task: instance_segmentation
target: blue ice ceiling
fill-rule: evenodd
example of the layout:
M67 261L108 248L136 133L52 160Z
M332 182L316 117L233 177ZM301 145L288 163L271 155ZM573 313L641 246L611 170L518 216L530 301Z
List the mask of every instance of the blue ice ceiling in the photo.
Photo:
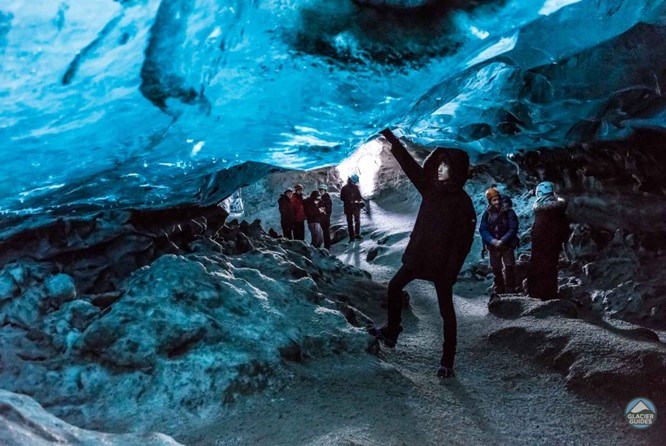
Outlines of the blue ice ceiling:
M662 90L666 75L666 22L664 0L509 0L502 1L348 0L123 0L0 0L0 209L6 213L37 214L54 207L158 206L197 199L216 177L213 173L249 160L286 167L310 168L338 162L385 125L400 126L414 139L429 145L452 143L474 152L515 150L626 136L637 127L664 127L666 115Z

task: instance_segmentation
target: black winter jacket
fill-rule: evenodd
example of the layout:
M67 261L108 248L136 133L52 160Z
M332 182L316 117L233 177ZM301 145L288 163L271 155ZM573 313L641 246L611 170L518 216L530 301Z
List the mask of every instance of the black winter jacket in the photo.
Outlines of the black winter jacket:
M566 200L559 198L555 200L534 205L535 218L531 233L532 248L527 280L527 292L532 297L546 300L558 297L558 260L562 245L569 237L569 228L566 213Z
M417 278L434 281L445 280L453 285L470 250L476 228L476 213L469 195L462 189L468 177L469 157L463 150L451 148L436 148L425 161L422 167L412 158L403 145L398 143L392 146L391 151L405 173L422 196L422 200L419 211L409 242L402 259L404 265L416 272ZM450 178L447 182L437 181L438 166L443 162L448 165Z
M332 201L330 196L328 193L324 193L324 194L320 196L320 200L319 207L324 209L325 214L321 214L321 221L329 221L332 213Z
M278 200L279 210L282 223L292 223L294 220L294 212L291 201L285 194L281 194Z
M308 223L319 223L322 215L323 215L320 210L320 200L309 197L303 200L305 215Z
M549 265L557 265L559 254L562 248L562 244L568 239L570 231L568 221L566 214L567 203L564 199L560 198L559 199L534 206L535 217L531 232L532 254L530 262L536 266L540 264Z
M360 210L363 206L362 202L362 198L359 187L350 180L348 180L347 184L343 186L340 192L340 198L344 204L344 214L352 214Z

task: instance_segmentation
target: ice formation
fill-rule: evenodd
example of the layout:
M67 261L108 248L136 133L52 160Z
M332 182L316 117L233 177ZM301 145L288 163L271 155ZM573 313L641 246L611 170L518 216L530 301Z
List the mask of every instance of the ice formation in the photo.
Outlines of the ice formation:
M308 168L339 162L385 125L401 126L413 139L430 145L452 142L475 153L565 145L570 142L623 137L638 127L663 127L664 39L664 2L660 0L500 1L464 2L362 0L275 0L263 2L198 0L85 1L34 2L27 0L5 0L0 3L0 135L4 142L0 160L0 209L11 215L40 214L125 206L150 207L196 201L212 181L226 195L235 189L233 178L214 178L217 171L248 161L287 167Z

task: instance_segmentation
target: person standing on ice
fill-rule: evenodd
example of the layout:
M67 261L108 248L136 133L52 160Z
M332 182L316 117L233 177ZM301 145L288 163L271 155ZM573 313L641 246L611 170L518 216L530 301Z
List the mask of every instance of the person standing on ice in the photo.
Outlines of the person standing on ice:
M330 196L327 191L327 185L322 183L318 187L319 192L320 196L320 206L325 212L321 215L320 222L323 234L323 243L325 248L330 250L331 246L330 227L330 223L332 212L332 201Z
M452 376L457 340L457 327L452 288L471 248L476 226L476 214L470 196L462 189L468 177L469 157L465 151L452 148L437 148L428 156L422 167L415 161L402 144L390 130L386 129L380 133L391 143L391 152L422 197L420 208L408 245L402 258L402 266L389 283L387 304L388 314L387 324L380 328L372 328L370 332L388 347L394 347L403 329L401 325L402 289L415 278L434 282L438 300L440 314L443 320L443 351L437 376L445 378Z
M346 217L350 242L363 239L360 233L360 213L362 208L365 207L358 185L359 181L359 177L356 173L349 177L346 185L341 188L340 195L340 199L344 202L343 210Z
M303 203L303 186L300 184L296 184L294 188L294 192L291 199L294 214L293 225L293 235L294 239L304 241L305 239L305 215Z
M565 200L556 196L554 192L554 183L546 181L538 184L536 188L536 200L533 207L535 218L531 231L531 255L527 279L527 292L529 296L543 300L555 299L558 295L558 262L563 243L567 241L570 231L566 213L567 204Z
M311 245L318 248L323 244L323 234L320 222L323 215L325 215L325 211L321 207L319 193L318 191L313 191L308 198L304 200L304 210L308 223L308 227L311 234Z
M288 239L293 239L294 210L291 202L291 198L293 193L292 189L288 189L278 198L278 203L280 215L280 220L283 233L283 236Z
M499 294L515 291L515 259L514 250L518 240L518 218L511 206L509 197L502 197L497 189L490 187L485 194L489 205L482 215L479 227L479 232L484 245L488 248L490 259L490 266L494 276L494 283L493 292Z

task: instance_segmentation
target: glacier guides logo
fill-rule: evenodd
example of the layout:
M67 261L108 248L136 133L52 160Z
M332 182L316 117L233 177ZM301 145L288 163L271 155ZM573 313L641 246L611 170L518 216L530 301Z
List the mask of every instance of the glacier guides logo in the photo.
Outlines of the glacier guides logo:
M652 401L643 397L635 398L629 402L625 409L625 416L629 424L636 429L646 429L652 426L656 420L656 413L657 415L656 407Z

